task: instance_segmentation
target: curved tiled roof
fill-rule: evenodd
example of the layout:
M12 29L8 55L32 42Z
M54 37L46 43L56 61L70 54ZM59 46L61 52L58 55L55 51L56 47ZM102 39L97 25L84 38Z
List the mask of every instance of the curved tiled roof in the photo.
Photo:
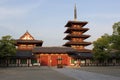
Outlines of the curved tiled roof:
M68 47L37 47L33 49L33 53L72 53L76 52L76 50L72 48Z
M64 46L75 45L90 45L92 43L90 42L68 42L64 44Z
M43 41L41 40L22 40L18 39L17 41L16 39L16 43L43 43Z
M75 53L74 57L79 58L92 58L93 56L93 54L88 52L84 53L85 52L79 52Z
M89 30L89 28L71 28L71 27L67 29L64 33L71 33L73 31L78 31L85 32Z
M76 35L71 34L67 35L64 39L77 38L81 38L85 39L91 36L89 35Z
M75 24L80 25L81 23L82 27L86 25L88 22L84 21L68 21L68 22L65 26L65 27L69 27L73 24Z
M80 52L87 53L85 52L91 53L93 51L89 49L79 49L78 52Z
M43 42L42 40L23 40L17 39L19 40L15 40L15 45L22 44L35 44L41 46L42 46Z

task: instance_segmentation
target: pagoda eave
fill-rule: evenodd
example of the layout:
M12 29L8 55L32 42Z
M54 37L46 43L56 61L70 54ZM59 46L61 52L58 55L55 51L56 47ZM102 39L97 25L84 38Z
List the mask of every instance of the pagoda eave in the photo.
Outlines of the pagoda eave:
M82 27L86 25L88 22L84 21L68 21L68 22L65 26L65 27L69 27L73 24L82 25Z
M85 32L89 30L89 28L77 28L79 29L73 28L69 28L63 33L71 33L73 31L78 31L79 32L80 31L84 33Z
M86 46L91 44L91 42L66 42L68 43L64 44L64 46L77 45L81 45Z
M81 38L85 39L91 36L89 35L74 35L70 34L68 35L63 39L66 40L70 40L72 38Z

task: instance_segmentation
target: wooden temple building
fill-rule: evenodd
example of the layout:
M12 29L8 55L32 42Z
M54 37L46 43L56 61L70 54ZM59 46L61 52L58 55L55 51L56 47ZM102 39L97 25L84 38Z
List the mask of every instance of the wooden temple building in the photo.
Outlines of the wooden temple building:
M16 50L17 48L16 57L17 57L16 62L18 66L22 66L25 65L23 66L27 65L30 66L30 64L35 63L37 62L36 57L33 55L32 50L36 47L41 47L43 43L43 41L41 40L35 40L33 36L27 31L26 30L25 34L23 34L20 38L16 40Z
M84 64L85 65L90 63L90 59L92 58L91 50L84 48L92 43L84 41L86 39L90 37L90 35L85 35L84 33L90 29L88 28L83 28L88 22L77 21L77 18L76 7L75 5L74 12L74 20L72 21L68 21L65 27L67 27L67 30L64 32L69 34L63 39L65 40L69 40L63 46L59 47L42 47L43 42L42 40L38 40L34 39L34 38L27 30L19 39L15 40L16 42L16 47L17 51L16 53L15 62L16 66L31 66L37 63L38 64L40 64L42 66L54 66L61 65L61 64L65 66L72 66L77 65L79 66Z

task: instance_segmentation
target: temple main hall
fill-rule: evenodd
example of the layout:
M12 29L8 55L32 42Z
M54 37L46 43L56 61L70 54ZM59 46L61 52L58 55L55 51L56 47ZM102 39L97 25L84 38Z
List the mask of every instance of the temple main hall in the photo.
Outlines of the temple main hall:
M92 57L92 51L88 49L86 49L86 45L87 46L91 44L91 42L86 42L86 39L90 37L91 36L84 33L90 29L88 28L84 28L84 26L89 22L83 21L79 21L77 20L77 16L76 5L74 8L74 19L70 21L68 21L65 25L66 31L63 33L67 34L64 38L63 40L67 40L66 43L65 43L59 47L47 47L41 46L45 43L44 42L43 40L36 40L27 30L19 39L15 39L15 45L17 50L16 55L11 58L10 57L9 66L32 66L36 65L43 66L60 66L58 67L67 66L76 66L89 65Z
M24 66L26 65L31 66L35 63L39 63L42 66L55 66L59 65L68 66L76 66L86 65L90 63L90 59L92 58L91 50L84 48L87 46L91 44L91 42L87 42L84 40L90 37L90 35L83 34L90 29L88 28L84 28L84 26L89 22L83 21L79 21L77 20L77 16L76 5L74 8L74 20L70 21L67 22L65 26L67 28L65 32L64 33L68 34L63 39L68 41L60 47L46 47L42 46L42 45L44 41L40 40L36 40L27 30L19 39L16 39L17 52L16 55L17 57L16 62L18 65L19 66Z

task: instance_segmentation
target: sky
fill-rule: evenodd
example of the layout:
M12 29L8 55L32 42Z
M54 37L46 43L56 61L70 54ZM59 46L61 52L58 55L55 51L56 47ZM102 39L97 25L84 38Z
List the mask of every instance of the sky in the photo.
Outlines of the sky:
M84 41L92 42L96 40L100 37L106 33L110 35L111 35L113 30L112 28L113 24L120 21L120 0L0 0L0 37L7 35L11 35L14 39L19 39L28 29L28 31L35 39L42 40L44 41L43 46L61 46L67 41L62 39L67 35L63 33L67 28L64 27L66 23L70 20L74 20L74 6L76 2L77 12L77 20L80 21L86 21L89 23L85 26L83 27L88 28L90 28L90 30L83 34L88 34L92 36ZM87 47L92 49L93 46L92 45L90 46Z

